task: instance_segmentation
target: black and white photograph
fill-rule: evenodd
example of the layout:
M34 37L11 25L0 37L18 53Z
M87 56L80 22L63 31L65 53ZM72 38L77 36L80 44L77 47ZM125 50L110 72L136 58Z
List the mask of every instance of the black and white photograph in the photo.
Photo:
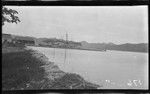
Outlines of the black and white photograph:
M148 74L148 27L148 6L144 5L139 6L3 6L2 9L2 90L24 90L67 89L99 89L97 90L106 89L122 89L126 90L130 89L143 90L148 90L149 83Z

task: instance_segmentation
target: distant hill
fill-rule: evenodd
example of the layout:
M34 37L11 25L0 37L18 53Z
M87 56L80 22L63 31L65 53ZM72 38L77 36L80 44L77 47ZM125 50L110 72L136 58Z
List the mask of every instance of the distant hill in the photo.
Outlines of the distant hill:
M104 43L90 43L83 41L81 43L81 46L82 44L81 48L85 49L89 49L93 50L91 49L96 50L102 50L106 49L106 45L108 44Z
M40 46L52 47L63 48L67 48L65 47L70 48L74 48L72 49L77 48L79 47L77 46L81 46L81 43L80 42L70 41L66 41L62 39L52 38L39 38L38 37L37 42L39 45Z
M83 49L96 50L104 50L104 49L108 50L112 50L125 51L140 52L148 52L148 44L146 43L133 44L129 43L123 44L118 45L113 43L89 43L85 41L82 41L81 43L81 47L79 48Z
M127 44L115 45L110 45L112 46L108 45L105 47L109 50L113 50L126 51L140 52L148 52L148 44L146 43L141 43L137 44L125 43Z

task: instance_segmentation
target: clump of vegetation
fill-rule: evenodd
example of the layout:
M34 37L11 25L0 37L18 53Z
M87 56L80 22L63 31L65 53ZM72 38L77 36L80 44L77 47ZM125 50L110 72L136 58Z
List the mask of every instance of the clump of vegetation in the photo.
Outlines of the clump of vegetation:
M5 22L12 23L16 23L16 25L19 21L20 23L19 17L15 15L19 13L15 10L6 8L7 7L3 7L2 10L2 24L3 26Z
M88 82L83 79L80 75L71 73L66 73L63 77L56 79L52 84L51 88L56 89L61 89L59 88L64 89L96 89L101 86L94 84Z

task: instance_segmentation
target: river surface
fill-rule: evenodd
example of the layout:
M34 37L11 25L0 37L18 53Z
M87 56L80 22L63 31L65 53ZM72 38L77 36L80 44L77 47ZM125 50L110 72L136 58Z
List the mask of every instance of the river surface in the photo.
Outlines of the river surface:
M83 50L67 49L52 48L36 47L32 47L30 46L31 49L36 50L42 53L49 58L49 60L53 62L60 67L60 69L66 72L72 73L76 73L83 77L84 79L88 81L102 86L101 88L104 89L148 89L148 53L129 52L119 51L108 51L104 52L98 51L91 51Z

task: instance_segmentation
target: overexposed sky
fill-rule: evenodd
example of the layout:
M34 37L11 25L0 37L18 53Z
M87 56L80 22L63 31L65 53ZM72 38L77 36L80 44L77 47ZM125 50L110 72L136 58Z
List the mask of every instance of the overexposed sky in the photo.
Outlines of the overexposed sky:
M66 39L65 38L66 31L68 34L68 38L69 40L78 41L84 41L97 43L98 41L99 43L106 42L112 42L117 44L128 43L147 43L148 41L148 7L146 6L6 6L9 8L17 10L19 14L18 15L21 21L20 23L16 24L6 23L2 28L4 33L19 35L27 36L31 36L39 38L42 37L51 38L53 37Z

